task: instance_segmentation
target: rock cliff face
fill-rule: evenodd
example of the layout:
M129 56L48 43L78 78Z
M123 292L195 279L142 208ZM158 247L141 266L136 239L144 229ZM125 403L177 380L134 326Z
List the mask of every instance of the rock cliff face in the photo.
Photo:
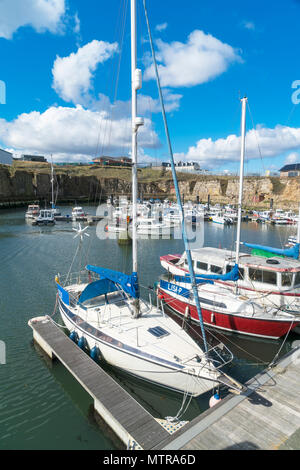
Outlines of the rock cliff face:
M111 195L131 195L130 169L124 177L122 171L118 177L112 176L100 169L96 171L88 170L82 170L77 167L77 171L64 169L65 170L56 169L56 175L58 186L58 201L71 201L84 199L94 203ZM5 165L0 165L0 202L30 201L37 200L50 200L51 196L50 169L48 166L42 169L10 167ZM288 178L284 179L265 177L246 177L244 181L244 195L243 204L247 207L269 207L272 198L275 207L297 209L300 201L300 178ZM189 176L181 174L179 178L180 193L185 195L185 200L199 198L201 202L206 202L209 196L212 203L227 203L236 204L238 199L238 191L239 183L238 178L233 177L203 176ZM144 176L142 171L139 175L139 193L144 197L170 198L175 196L174 184L169 175L163 176L158 170L149 178Z

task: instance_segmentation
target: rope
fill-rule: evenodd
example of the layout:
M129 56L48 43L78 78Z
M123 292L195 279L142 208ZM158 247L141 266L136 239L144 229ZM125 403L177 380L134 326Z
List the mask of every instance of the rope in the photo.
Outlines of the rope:
M284 345L291 330L294 323L294 320L293 320L287 333L286 334L282 344L274 358L270 363L269 366L269 368L272 368L275 364L275 362L279 355Z
M54 310L52 314L52 315L49 316L52 318L56 312L58 301L58 293L57 291L55 303Z

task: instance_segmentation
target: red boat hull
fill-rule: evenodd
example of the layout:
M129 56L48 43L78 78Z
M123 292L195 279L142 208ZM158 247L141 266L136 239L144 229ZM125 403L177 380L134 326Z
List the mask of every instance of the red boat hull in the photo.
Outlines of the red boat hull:
M201 307L203 321L205 325L216 328L247 335L274 339L278 339L300 324L300 322L285 321L285 320L260 319L251 317L244 317L239 315L227 313L221 313ZM186 316L188 307L188 315L191 320L199 323L198 315L196 306L187 302L184 298L181 300L158 288L158 294L170 308L180 315Z

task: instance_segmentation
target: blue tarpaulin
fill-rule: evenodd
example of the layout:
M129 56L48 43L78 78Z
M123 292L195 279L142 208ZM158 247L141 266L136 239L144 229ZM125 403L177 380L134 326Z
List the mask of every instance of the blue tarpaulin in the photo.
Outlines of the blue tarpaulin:
M112 282L121 286L124 291L134 298L139 298L139 290L137 273L132 273L131 275L127 275L123 273L105 268L89 265L87 265L86 268L88 270L99 274L101 278L106 279Z
M247 243L243 243L243 245L253 249L258 249L270 252L276 254L294 258L294 259L298 259L299 257L299 244L297 244L293 247L288 249L281 249L265 246Z
M87 285L87 286L83 291L80 296L78 303L82 303L85 301L101 295L109 293L118 290L115 284L109 280L107 279L102 279L93 282Z

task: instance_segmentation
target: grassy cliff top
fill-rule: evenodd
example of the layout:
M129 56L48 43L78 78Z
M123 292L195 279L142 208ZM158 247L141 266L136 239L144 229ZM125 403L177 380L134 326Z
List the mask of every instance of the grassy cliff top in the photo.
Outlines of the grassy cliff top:
M54 172L58 175L83 176L94 176L101 180L105 178L109 179L114 178L130 182L131 180L131 167L122 167L102 166L94 164L96 165L81 165L75 166L71 165L59 166L54 165ZM50 163L34 162L18 162L14 161L12 166L3 165L3 167L8 168L11 175L12 175L17 171L24 171L37 174L50 174ZM164 170L160 168L138 168L138 178L140 182L151 183L149 182L168 181L172 180L172 174L170 170ZM238 175L232 175L228 176L224 175L203 175L191 174L183 172L178 172L177 175L179 181L195 181L224 180L236 179ZM245 178L249 179L257 179L261 178L252 176ZM272 180L280 179L272 177Z

